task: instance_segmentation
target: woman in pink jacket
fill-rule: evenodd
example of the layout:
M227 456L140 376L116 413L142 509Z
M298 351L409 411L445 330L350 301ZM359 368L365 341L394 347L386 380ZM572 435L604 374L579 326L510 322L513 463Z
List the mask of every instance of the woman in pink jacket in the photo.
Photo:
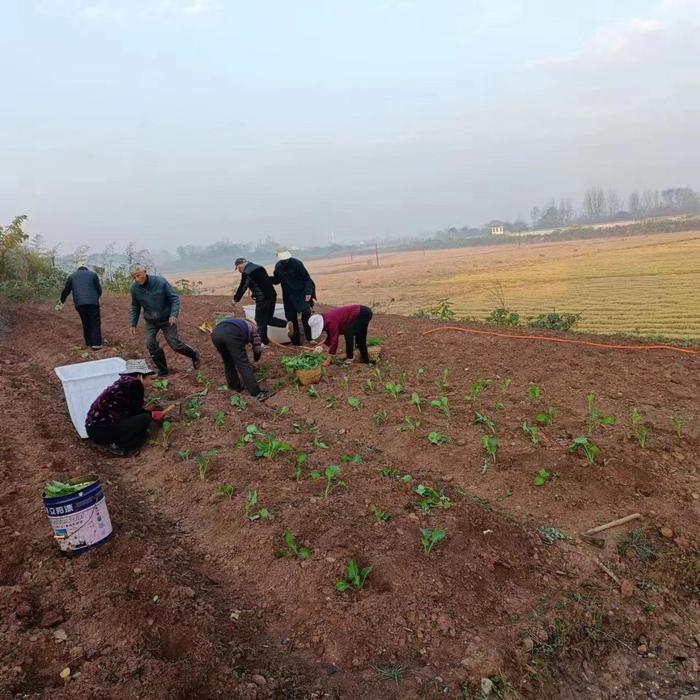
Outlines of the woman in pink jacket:
M360 352L362 362L369 363L369 357L367 347L367 340L368 326L373 314L370 308L359 305L350 305L336 308L322 314L314 314L309 319L309 325L311 329L312 340L317 341L325 330L325 338L322 342L329 347L329 355L334 356L337 352L340 336L344 335L345 341L347 358L345 362L349 364L353 362L355 342Z

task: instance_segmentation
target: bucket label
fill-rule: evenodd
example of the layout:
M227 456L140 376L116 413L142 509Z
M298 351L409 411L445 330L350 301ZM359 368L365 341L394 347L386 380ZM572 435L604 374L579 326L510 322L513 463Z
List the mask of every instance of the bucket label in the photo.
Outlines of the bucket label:
M66 504L47 508L54 535L62 551L70 552L93 546L108 537L112 532L112 526L104 496L92 506L78 511L70 504Z

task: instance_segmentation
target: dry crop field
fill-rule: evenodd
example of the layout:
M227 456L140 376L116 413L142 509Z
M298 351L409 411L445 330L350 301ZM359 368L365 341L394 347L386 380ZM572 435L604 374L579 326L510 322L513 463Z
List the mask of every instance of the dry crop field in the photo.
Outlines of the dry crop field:
M700 231L621 238L530 244L499 245L436 251L380 254L380 268L376 267L374 255L351 259L347 257L310 262L308 266L318 286L320 300L327 304L362 303L387 312L409 315L439 299L449 298L460 316L472 316L481 320L500 305L493 291L500 282L508 308L525 317L551 311L583 313L578 330L607 334L620 333L700 339ZM207 289L218 294L228 293L239 278L238 273L221 271L189 275L203 281Z

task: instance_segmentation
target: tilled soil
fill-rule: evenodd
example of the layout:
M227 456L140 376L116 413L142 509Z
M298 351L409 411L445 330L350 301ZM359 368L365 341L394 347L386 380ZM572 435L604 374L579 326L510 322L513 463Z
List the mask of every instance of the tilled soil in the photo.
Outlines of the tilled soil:
M229 404L220 357L196 325L229 305L224 297L184 298L180 334L203 352L201 383L186 360L167 351L173 370L166 395L149 385L146 393L163 405L180 401L171 447L150 446L131 459L111 458L74 433L54 366L111 355L143 357L143 337L128 335L126 298L105 299L102 326L110 347L82 358L78 315L68 308L59 316L47 305L4 306L2 312L0 395L3 399L0 469L6 485L0 496L0 695L4 697L281 698L477 698L484 678L492 680L492 697L557 698L680 698L699 691L700 598L699 357L670 351L620 351L447 332L421 335L438 323L394 316L375 316L370 334L384 339L380 367L332 367L313 396L291 382L278 361L289 350L269 348L261 361L266 386L277 391L264 405L248 399L244 411ZM77 558L64 558L53 541L40 497L43 482L96 472L102 477L115 530L113 541ZM574 438L587 433L589 392L599 413L616 417L615 426L596 426L590 439L601 449L595 465L567 451ZM255 459L255 445L234 446L251 423L295 448L273 459ZM339 592L335 586L350 559L372 569L362 590ZM476 411L494 420L499 442L495 463L487 463L481 440L490 428L472 424ZM635 512L642 518L598 535L602 548L579 537L589 527ZM447 496L449 507L423 512L415 488L422 483ZM522 428L549 405L557 407L553 425L539 428L536 445ZM272 518L251 521L244 516L246 494L254 490ZM651 430L644 450L633 437L630 415L636 406ZM421 529L444 529L447 537L426 557L420 543ZM310 476L339 464L343 483L324 497L325 480ZM293 556L283 541L286 528L313 553L305 560ZM188 400L210 380L198 420L185 416ZM192 457L211 449L219 451L201 480ZM448 397L449 417L429 405L442 393ZM481 378L491 382L474 400L464 400ZM405 386L395 400L384 390L387 381ZM545 486L532 484L540 468L552 474ZM432 432L447 436L449 443L435 446L426 438ZM294 474L296 456L307 453L300 480ZM559 533L568 538L548 545L542 537ZM232 495L219 493L223 483L236 487ZM351 396L362 401L358 412L347 403ZM414 391L423 399L420 410L410 400ZM672 417L684 418L680 438ZM535 385L542 391L538 401L528 395ZM69 681L58 676L65 667L72 669Z

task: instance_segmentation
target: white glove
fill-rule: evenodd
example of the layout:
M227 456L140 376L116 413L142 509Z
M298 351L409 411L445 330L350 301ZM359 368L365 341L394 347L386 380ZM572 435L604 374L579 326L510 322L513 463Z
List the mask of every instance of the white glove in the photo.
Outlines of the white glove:
M321 345L317 345L313 350L314 353L317 354L322 354L324 351L324 347Z
M59 312L63 310L63 303L59 301L56 305L55 304L54 310Z

